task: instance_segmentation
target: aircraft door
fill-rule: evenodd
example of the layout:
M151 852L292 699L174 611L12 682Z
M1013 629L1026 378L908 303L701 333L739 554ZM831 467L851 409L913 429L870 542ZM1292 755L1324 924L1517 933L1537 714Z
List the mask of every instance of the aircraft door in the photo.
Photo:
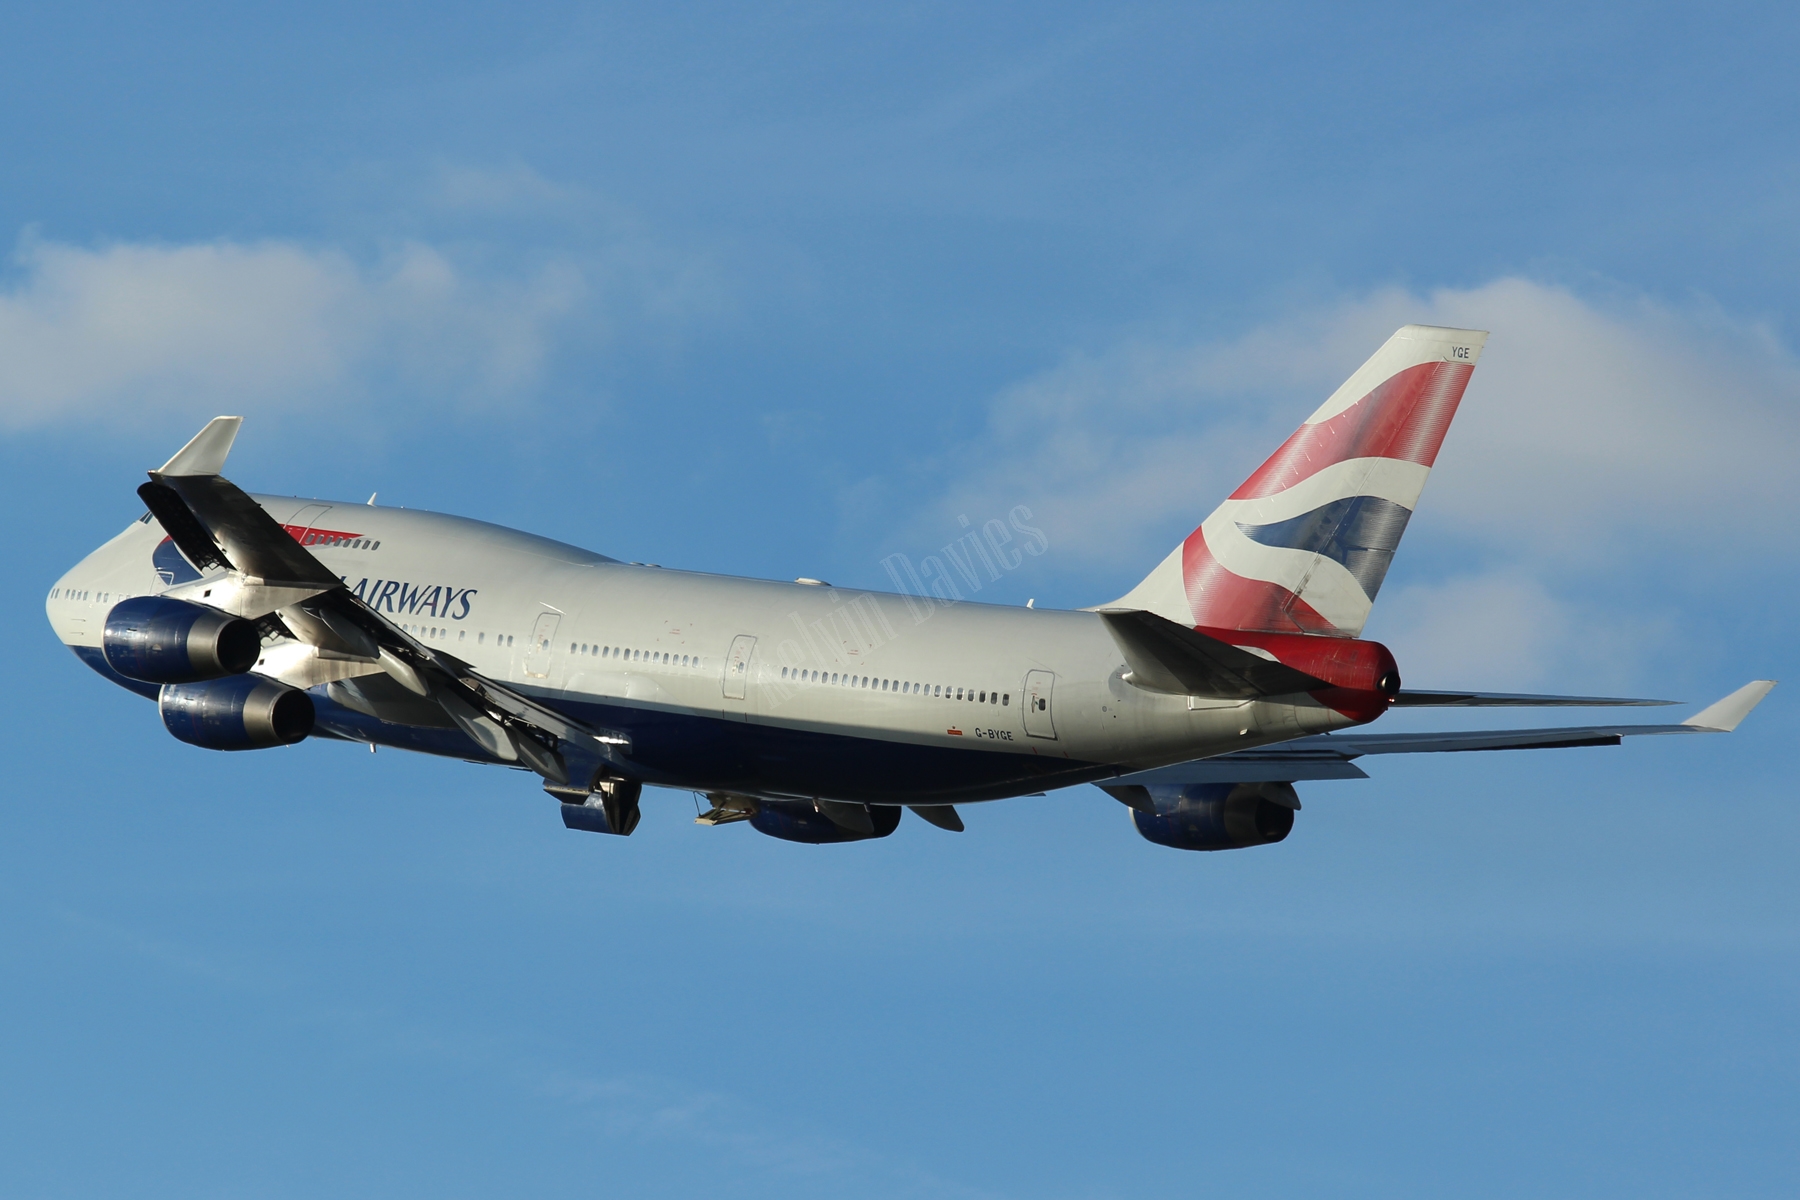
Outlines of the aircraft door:
M739 635L733 639L724 669L722 686L724 699L740 701L745 700L751 658L756 639L753 635Z
M553 661L554 641L561 614L546 611L539 615L534 625L531 642L523 661L523 670L529 676L537 678L548 678Z
M1051 700L1054 680L1054 672L1033 669L1027 673L1023 696L1025 702L1024 725L1028 736L1053 740L1057 738L1054 726Z

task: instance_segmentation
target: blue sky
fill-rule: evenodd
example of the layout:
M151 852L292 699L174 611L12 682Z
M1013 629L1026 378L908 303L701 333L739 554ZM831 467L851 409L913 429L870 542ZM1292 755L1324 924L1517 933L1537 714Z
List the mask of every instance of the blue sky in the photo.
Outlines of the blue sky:
M672 566L885 587L884 556L928 554L974 522L1029 506L1049 545L978 598L1076 607L1121 595L1399 323L1474 324L1494 334L1370 625L1416 684L1645 692L1704 703L1753 677L1793 678L1800 406L1797 18L1784 6L908 6L870 15L833 7L68 6L14 14L0 50L0 447L15 586L0 593L14 634L0 856L0 1187L7 1195L997 1197L1794 1194L1800 1062L1790 1017L1800 973L1790 681L1733 736L1593 750L1375 763L1370 781L1311 785L1294 836L1268 850L1185 856L1138 840L1118 805L1092 788L970 810L961 838L911 822L885 842L817 850L690 823L689 796L655 792L632 839L572 835L518 775L326 745L224 757L174 743L146 704L92 677L49 634L41 599L61 571L140 512L130 489L212 414L247 415L230 474L253 489L441 508Z

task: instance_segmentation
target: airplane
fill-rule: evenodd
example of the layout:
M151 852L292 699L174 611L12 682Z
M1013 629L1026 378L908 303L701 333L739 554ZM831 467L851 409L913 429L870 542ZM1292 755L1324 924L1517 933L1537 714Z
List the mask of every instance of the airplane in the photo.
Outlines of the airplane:
M966 602L942 579L891 593L714 575L633 563L477 520L425 511L245 493L221 475L242 418L216 417L137 489L147 511L56 582L45 601L54 633L100 676L157 702L166 730L194 747L235 751L292 745L310 737L459 758L535 773L569 829L626 836L638 825L643 786L694 791L710 804L701 825L737 823L794 843L839 843L891 836L906 809L940 829L963 831L959 807L1092 783L1123 804L1145 840L1204 852L1279 843L1294 827L1299 781L1368 778L1356 760L1380 754L1617 745L1626 736L1730 732L1775 685L1756 680L1682 722L1436 733L1346 733L1397 708L1645 705L1667 701L1405 689L1389 649L1360 635L1488 336L1484 331L1408 325L1397 332L1141 582L1114 602L1071 611ZM1006 562L1044 542L1016 513L1013 526L986 529L987 549Z

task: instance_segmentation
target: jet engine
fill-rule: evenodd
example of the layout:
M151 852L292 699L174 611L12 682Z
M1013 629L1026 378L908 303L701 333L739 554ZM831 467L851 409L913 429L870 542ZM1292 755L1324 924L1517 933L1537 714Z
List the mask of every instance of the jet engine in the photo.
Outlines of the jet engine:
M885 837L893 833L900 821L901 809L897 806L852 804L828 801L810 802L778 802L758 800L755 811L748 819L753 828L764 834L785 840L813 844L837 843ZM857 827L866 824L867 832Z
M175 599L140 595L115 604L106 617L102 641L103 654L109 666L122 676L151 683L182 684L244 674L256 663L262 643L255 623L211 608Z
M313 701L307 693L255 675L238 675L206 682L164 685L160 692L159 709L166 728L178 739L203 748L219 750L249 750L302 742L312 731L315 715Z
M1300 804L1291 783L1257 783L1253 784L1205 784L1171 788L1120 788L1145 795L1124 801L1133 806L1132 818L1140 835L1154 843L1178 849L1204 851L1231 849L1280 842L1290 833Z

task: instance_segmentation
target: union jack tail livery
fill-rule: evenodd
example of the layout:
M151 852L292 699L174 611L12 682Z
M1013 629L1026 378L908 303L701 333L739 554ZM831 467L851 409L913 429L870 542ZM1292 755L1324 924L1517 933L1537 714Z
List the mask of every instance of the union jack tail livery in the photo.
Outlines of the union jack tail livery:
M1258 469L1130 593L1106 607L1146 610L1191 627L1357 637L1365 622L1486 340L1484 331L1409 325L1399 330Z

